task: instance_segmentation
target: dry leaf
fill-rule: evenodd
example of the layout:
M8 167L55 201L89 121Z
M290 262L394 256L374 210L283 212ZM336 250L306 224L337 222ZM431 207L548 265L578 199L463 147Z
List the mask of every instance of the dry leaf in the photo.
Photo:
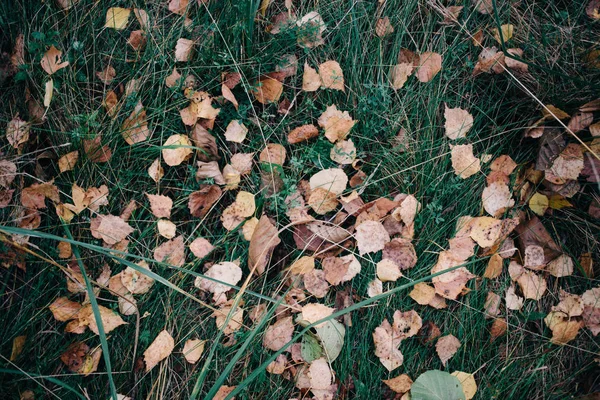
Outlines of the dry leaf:
M310 324L325 318L331 315L334 311L334 309L318 303L310 303L303 306L300 316L301 320L308 322ZM322 323L315 325L316 328L321 327L326 323L322 321Z
M533 272L525 270L517 279L517 283L518 283L525 298L527 299L540 300L546 290L547 285L544 277Z
M383 250L386 243L390 242L390 237L388 233L381 222L375 221L366 221L356 227L355 237L358 247L360 256L364 254Z
M181 164L191 156L193 152L191 148L192 144L187 136L177 134L169 137L163 145L162 154L165 163L170 166L176 166Z
M562 151L554 161L549 169L546 169L545 179L555 184L563 184L570 180L574 180L578 179L579 175L584 168L584 164L582 148L579 144L571 143Z
M420 82L428 82L434 78L441 70L442 66L442 57L440 54L433 52L426 52L420 55L419 62L416 72L416 76Z
M552 275L556 277L563 277L572 275L574 270L574 264L572 259L566 254L562 254L562 255L551 261L547 265L545 269Z
M112 7L107 10L106 17L105 27L114 29L119 30L123 30L127 25L131 10L123 8L117 7Z
M292 316L281 319L268 327L265 332L263 339L263 346L273 351L278 351L286 344L292 340L294 330L294 326Z
M188 203L188 207L192 216L202 218L208 213L213 205L222 196L222 190L216 185L201 185L199 190L190 194Z
M583 321L570 319L563 313L559 311L551 311L544 319L545 324L551 329L552 335L551 342L558 345L563 345L575 339L581 327L583 327Z
M315 69L311 67L305 61L304 68L302 86L302 91L312 92L317 90L321 87L322 81L321 83L321 78Z
M349 179L342 169L338 168L331 168L320 171L311 177L309 182L311 191L320 188L324 189L337 195L342 194L345 190Z
M288 134L287 139L290 144L295 144L306 141L318 136L319 134L318 128L311 124L303 125L295 128Z
M241 123L237 120L232 120L228 125L225 132L225 137L227 141L238 143L242 143L245 140L248 129Z
M499 254L495 254L490 257L488 264L484 273L483 277L489 279L493 279L497 277L501 274L503 267L503 258Z
M317 298L322 298L326 296L329 289L329 284L326 280L324 271L320 270L313 269L305 273L303 277L304 285L307 291L311 294Z
M319 13L315 11L310 11L295 23L298 27L297 38L298 43L301 47L312 48L325 44L321 34L326 30L326 26L322 18Z
M165 85L170 88L172 88L176 86L181 78L182 77L175 67L174 66L172 73L168 76L165 79Z
M159 262L164 262L174 266L182 267L185 262L185 247L184 243L183 236L180 235L173 239L167 241L155 248L153 255L154 259Z
M263 273L274 249L281 241L278 235L278 231L265 214L260 219L254 231L249 247L249 254L248 259L250 271L259 275Z
M394 65L391 70L390 74L391 86L396 90L401 89L404 85L408 79L408 77L413 73L414 67L412 63L399 63L401 64Z
M287 360L287 356L284 354L280 354L277 358L266 367L267 372L274 374L279 375L283 374L286 368Z
M48 51L46 51L43 57L40 62L41 66L48 75L51 75L59 70L64 68L68 66L70 62L66 61L62 62L61 57L63 52L59 50L52 45Z
M130 293L135 294L144 294L148 292L154 283L154 279L147 275L141 272L139 272L131 267L128 267L120 273L120 279L122 284ZM140 261L136 264L142 269L146 269L150 272L150 266L144 261Z
M494 38L499 44L503 44L505 42L509 41L513 36L514 30L514 26L511 24L505 24L501 26L499 31L496 27L492 29L492 33Z
M160 219L157 223L157 227L159 234L163 237L167 239L171 239L175 237L176 235L176 225L172 222L166 219Z
M222 263L215 264L207 270L204 274L206 277L215 279L224 283L220 283L204 278L198 276L195 280L194 285L200 289L212 293L214 300L218 303L222 295L231 289L231 285L236 285L242 279L242 270L238 265L232 262L220 262Z
M116 76L116 70L111 65L107 65L104 70L101 71L96 73L96 75L100 81L101 81L106 85L110 84L114 79Z
M528 64L511 57L505 56L505 62L507 67L511 69L520 73L524 74L528 72ZM518 48L511 48L507 49L507 53L516 57L521 58L523 57L523 50Z
M143 355L146 366L146 372L148 372L154 368L159 362L167 358L172 352L174 348L174 340L167 330L162 330L157 336L150 346L146 350Z
M173 203L172 199L167 196L161 195L156 195L145 193L150 203L152 213L155 217L160 218L170 218Z
M402 374L394 378L386 380L381 381L386 384L390 389L396 393L403 394L409 392L413 382L409 376L405 374Z
M394 29L390 22L389 17L385 16L386 17L380 18L378 19L375 26L375 32L378 37L382 38L389 35L394 32Z
M203 353L206 341L198 339L188 339L185 343L182 352L187 362L191 364L195 364L201 357Z
M79 312L82 307L79 303L70 300L66 297L59 297L51 304L50 304L49 308L52 313L54 318L58 321L64 322L73 319L77 318Z
M529 206L531 210L535 213L540 216L544 215L549 205L549 201L548 197L542 194L535 192L529 200Z
M510 208L514 206L515 202L512 198L512 194L507 185L503 182L494 182L485 188L482 193L482 200L484 209L491 215L495 217L500 217Z
M394 282L398 279L404 275L400 271L400 267L393 261L385 258L377 263L376 267L376 271L377 277L380 281L384 282L388 282L390 281Z
M481 168L480 163L480 159L473 155L473 147L472 143L467 145L450 145L451 149L451 155L452 165L456 175L460 176L462 179L466 179L479 172Z
M17 173L17 167L15 163L6 159L2 159L0 162L0 186L7 188L9 187L16 177ZM60 165L60 160L59 163Z
M193 53L194 41L188 39L180 38L177 42L175 49L175 57L176 61L181 62L185 62L189 61Z
M453 140L466 137L466 135L473 125L473 116L466 110L459 108L449 108L446 104L444 113L445 121L445 133L447 137Z
M221 219L224 227L229 231L234 229L247 218L253 215L256 209L254 195L248 192L241 191L237 194L235 202L226 208L223 212Z
M339 90L343 92L345 91L344 83L344 79L343 72L338 62L330 60L323 63L319 65L319 75L321 79L321 88L328 89Z
M224 83L221 88L221 91L224 98L233 104L236 110L238 110L239 106L238 102L230 88L228 88Z
M124 122L121 127L121 133L125 141L130 145L142 142L149 138L150 132L146 118L146 112L140 100L130 115Z
M182 16L186 14L187 8L188 8L189 0L170 0L168 6L169 11L171 11L171 12Z
M30 124L20 119L19 115L16 115L8 124L6 130L6 138L10 145L14 148L18 148L21 144L26 143L29 139L30 128Z
M457 377L461 384L464 395L466 400L471 400L475 395L477 391L477 385L475 380L473 374L468 373L460 371L454 371L451 375Z
M600 331L600 287L597 287L584 292L581 296L582 301L584 306L583 319L585 325L591 332L596 337Z
M330 152L330 158L335 162L342 165L351 165L355 161L356 157L356 149L351 139L346 140L342 140L335 143Z
M499 74L504 72L505 67L505 56L503 52L498 52L498 49L494 46L490 48L483 48L481 52L478 57L478 61L475 66L473 72L473 76L476 76L482 73L492 73Z
M383 293L383 287L382 282L378 279L377 278L371 281L370 281L368 285L367 292L368 297L374 297Z
M424 305L429 305L434 299L436 295L435 289L424 282L420 282L415 285L412 290L408 295L419 304Z
M266 104L273 103L277 102L280 98L283 92L283 84L279 81L275 79L268 76L264 76L257 81L254 88L252 89L252 93L257 101L262 104Z
M475 277L464 266L437 276L432 279L436 292L442 297L450 299L456 299L464 290L468 281ZM458 260L454 258L454 254L449 251L441 251L436 264L432 269L430 273L435 274L460 265L464 263L464 260Z
M77 161L79 157L79 152L76 150L74 151L66 154L61 157L58 162L59 169L61 173L72 170L77 162ZM16 169L15 167L15 171L16 173ZM0 168L2 168L1 165Z
M194 240L189 246L190 250L197 258L201 259L205 257L213 251L214 247L207 239L199 237Z
M98 304L98 311L99 311L104 331L107 334L116 328L121 325L126 324L118 314L112 310ZM78 314L79 325L82 326L88 325L91 331L98 335L99 333L97 322L95 318L91 304L87 304L81 308Z
M325 136L331 143L335 143L336 141L345 139L348 135L350 131L357 121L352 119L348 112L338 110L335 104L327 107L326 111L319 117L318 122L319 126L325 130Z
M238 306L231 316L230 320L226 325L227 316L231 313L232 309L231 305L227 303L214 313L212 315L216 317L215 322L218 329L223 329L223 333L226 335L229 335L239 330L243 325L242 323L244 311L245 310Z
M458 350L461 346L460 341L456 337L451 334L444 336L439 338L436 344L436 351L441 360L443 365L446 366L447 362Z
M106 244L113 245L125 239L130 234L134 232L134 228L133 228L119 216L109 215L102 215L100 214L91 219L90 229L92 236L98 239L102 239Z

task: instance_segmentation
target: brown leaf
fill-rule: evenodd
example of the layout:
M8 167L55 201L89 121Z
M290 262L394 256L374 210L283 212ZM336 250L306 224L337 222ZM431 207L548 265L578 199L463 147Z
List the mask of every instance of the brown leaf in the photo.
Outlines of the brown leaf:
M315 69L311 67L305 61L304 68L302 86L302 91L312 92L318 90L321 86L321 78Z
M466 179L479 172L481 168L480 159L474 156L473 151L473 147L472 143L467 145L450 145L451 149L451 155L452 165L456 175L460 176L462 179Z
M298 127L294 129L288 134L287 139L290 144L296 144L301 142L306 141L318 136L319 134L318 128L311 124L303 125Z
M127 324L117 313L110 309L100 305L98 307L105 334L109 333L120 325ZM79 326L89 326L90 330L97 335L99 335L98 327L91 304L87 304L81 308L78 314Z
M6 130L6 138L10 145L14 148L18 148L21 144L26 143L29 139L30 128L30 124L22 120L17 113L8 124Z
M228 125L225 132L225 137L227 141L232 142L238 143L242 143L246 137L248 130L240 121L236 120L232 120Z
M297 42L301 47L312 48L325 44L322 35L326 28L325 24L319 13L315 11L311 11L298 20L296 23L298 27L297 36Z
M456 337L451 334L438 338L436 345L436 351L441 360L443 365L446 366L447 362L458 350L461 346L460 341Z
M190 158L193 152L191 148L192 144L187 136L177 134L169 137L163 145L162 154L165 163L170 166L175 166L179 165L189 158Z
M72 319L76 319L80 310L82 306L78 303L70 300L66 297L59 297L51 304L50 304L49 308L53 315L56 320L59 321L64 322Z
M123 240L130 234L134 232L133 228L119 216L109 215L102 215L100 214L91 219L90 227L92 236L98 239L101 239L109 245L113 245Z
M131 145L142 142L148 139L150 132L146 118L146 112L140 100L130 115L123 123L121 127L121 132L124 139L129 145Z
M56 203L60 203L60 199L58 189L53 183L49 182L50 183L35 183L28 187L24 188L21 192L21 198L20 200L22 205L27 208L40 209L46 209L45 200L46 198L51 200Z
M260 162L279 165L283 166L285 162L286 158L286 152L285 147L279 144L273 143L268 143L264 149L260 152L259 158Z
M413 382L409 376L405 374L402 374L394 378L386 380L381 381L386 384L390 389L396 393L403 394L409 392Z
M303 306L301 313L300 318L310 324L314 323L331 315L334 311L334 309L318 303L310 303ZM314 326L318 328L322 326L326 323L323 322Z
M193 53L194 42L195 41L183 38L179 38L177 42L175 49L175 57L176 61L181 62L185 62L189 61Z
M230 285L236 285L242 278L242 270L236 263L225 261L211 266L204 274L206 277L215 279L224 283L219 283L205 278L199 277L196 278L194 284L198 288L207 292L213 293L213 297L216 303L224 302L225 298L220 296L232 289Z
M249 267L251 272L256 271L257 275L259 275L263 273L274 249L281 241L278 236L278 231L265 214L259 220L249 245Z
M182 234L173 239L167 241L155 248L153 256L156 261L168 263L168 264L180 267L185 263L185 247L183 238Z
M201 357L205 346L206 341L198 339L188 339L185 343L182 352L187 362L191 364L195 364Z
M201 185L200 190L191 193L188 202L188 207L192 216L202 218L207 214L215 202L221 197L222 191L217 185Z
M139 272L131 267L128 267L120 273L120 279L122 284L130 293L135 294L144 294L148 292L154 283L154 279L147 275L142 272ZM150 272L150 267L145 261L141 261L135 264L142 269L146 269Z
M466 110L459 108L449 108L446 103L444 112L445 124L445 133L447 137L453 140L466 137L466 135L473 125L473 116Z
M375 32L378 37L382 38L391 34L394 32L394 29L390 22L389 17L385 16L386 17L380 18L376 21L375 30Z
M390 237L381 222L375 221L366 221L356 227L355 237L359 250L359 254L363 255L367 253L376 252L384 249L386 243L390 242Z
M326 111L319 117L318 122L319 126L325 130L325 136L331 143L335 143L336 141L345 139L348 135L350 131L357 121L352 119L347 111L338 110L335 104L327 107Z
M414 68L413 63L400 63L393 66L390 73L391 86L396 90L401 89L407 81L409 76L413 74Z
M428 82L434 78L442 68L442 57L440 54L433 52L426 52L420 55L419 62L416 72L417 79L421 82Z
M262 104L267 104L277 102L280 98L283 92L283 84L279 81L268 76L264 76L255 83L255 88L251 91L257 101Z
M96 76L106 85L110 84L114 79L116 75L116 71L115 70L111 65L107 65L104 70L101 71L96 73Z
M40 62L41 66L48 75L51 75L59 70L64 68L68 66L70 62L66 61L62 62L61 57L63 52L59 50L52 45L48 51L46 51L43 57Z
M321 79L321 88L328 89L339 90L343 92L345 91L344 82L344 78L342 69L337 61L330 60L323 63L319 65L319 75Z
M280 319L268 327L265 332L263 339L263 346L273 351L278 351L286 344L292 340L294 329L293 320L291 316Z
M204 238L198 237L189 245L190 250L197 258L201 259L205 257L213 251L214 247L208 240Z
M64 155L59 159L58 164L60 172L66 172L72 170L77 162L77 161L79 157L79 151L75 150ZM0 177L0 184L2 183ZM2 167L0 165L0 171Z
M146 366L146 372L148 372L152 369L161 361L167 358L172 352L174 348L174 340L167 330L162 330L158 335L152 343L146 350L143 355Z
M108 162L112 156L112 152L109 146L101 144L101 136L97 136L93 139L83 139L83 143L84 151L86 155L90 161L99 163Z
M414 247L410 241L402 238L395 238L385 244L382 255L383 259L391 259L401 270L405 270L415 267L417 260L417 256Z
M482 193L482 201L484 209L491 215L495 217L501 217L507 210L515 205L515 202L512 198L512 194L508 186L502 182L494 182L485 188Z

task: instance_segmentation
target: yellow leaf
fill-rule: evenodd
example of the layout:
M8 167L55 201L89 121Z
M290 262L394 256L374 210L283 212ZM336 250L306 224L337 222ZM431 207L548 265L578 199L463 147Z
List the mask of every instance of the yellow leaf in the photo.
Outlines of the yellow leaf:
M123 30L127 25L131 10L123 8L117 7L112 7L107 10L105 27L114 29L119 30Z
M45 87L45 92L44 101L43 103L45 107L49 107L50 104L52 99L53 93L53 80L51 79L46 82Z
M492 30L494 39L499 43L506 42L512 38L513 36L514 30L514 26L511 24L505 24L500 27L501 29L499 30L496 28Z

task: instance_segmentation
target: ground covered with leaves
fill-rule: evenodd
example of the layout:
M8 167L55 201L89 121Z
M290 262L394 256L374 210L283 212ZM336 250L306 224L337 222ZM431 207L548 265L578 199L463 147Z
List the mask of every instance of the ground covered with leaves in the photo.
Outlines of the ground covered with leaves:
M600 176L600 2L471 0L435 1L166 0L162 1L56 0L1 3L0 118L0 384L5 398L26 399L176 399L591 399L600 394L599 184Z

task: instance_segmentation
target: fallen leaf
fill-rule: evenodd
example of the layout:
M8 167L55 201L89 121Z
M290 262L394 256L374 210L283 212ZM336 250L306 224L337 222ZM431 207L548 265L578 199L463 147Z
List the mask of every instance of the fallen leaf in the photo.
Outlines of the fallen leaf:
M134 228L133 228L119 216L98 214L97 216L91 219L90 229L92 236L98 239L102 239L106 244L113 245L125 239L130 234L134 232Z
M488 48L484 47L478 57L478 60L474 68L473 72L473 76L476 76L482 73L492 73L499 74L504 72L505 64L505 56L503 52L498 52L498 49L494 46Z
M279 375L283 374L286 368L287 362L287 356L284 354L280 354L277 358L266 367L267 372L274 374Z
M283 84L279 81L275 79L268 76L264 76L255 83L253 90L252 88L252 93L257 101L262 104L266 104L273 103L277 102L280 98L283 92Z
M540 300L545 292L547 286L546 281L544 277L535 273L531 271L526 270L518 277L517 281L525 298L527 299Z
M146 112L140 100L130 115L123 123L121 127L121 133L125 141L130 145L142 142L148 139L150 132L146 118Z
M560 277L571 276L574 270L574 264L572 258L565 254L562 255L551 261L547 265L545 269L547 271L552 275L556 277Z
M386 384L390 389L396 393L402 394L407 393L410 389L412 385L413 381L407 374L402 374L394 378L386 380L381 381Z
M591 332L596 337L600 331L600 287L597 287L584 292L581 296L582 301L584 306L583 319L584 324Z
M492 33L494 38L499 44L503 44L505 42L509 41L513 36L514 30L514 26L511 24L505 24L501 26L499 31L496 27L492 29Z
M362 255L383 250L386 243L390 242L390 237L381 222L375 221L366 221L356 227L355 239L357 243L360 255Z
M475 395L477 391L477 385L473 374L468 373L460 371L454 371L451 375L456 377L460 381L466 400L471 400Z
M457 338L451 334L447 335L439 338L436 344L436 351L443 365L446 366L447 363L458 350L461 346L461 342Z
M236 386L232 386L222 385L217 392L214 397L213 400L225 400L230 393L236 388ZM235 400L235 398L230 399Z
M116 328L127 323L123 321L119 314L110 309L100 305L98 305L98 309L105 334L109 333ZM79 325L89 326L90 330L99 336L99 332L97 323L91 304L87 304L81 308L78 314Z
M437 370L432 370L425 372L418 377L411 387L410 398L415 399L427 400L440 399L448 399L465 400L465 396L460 381L456 377L449 374L449 373Z
M248 259L250 271L259 275L263 273L267 265L272 253L275 248L281 241L279 238L277 228L272 224L267 216L263 215L259 220L251 240L248 251L249 252Z
M208 240L204 238L198 237L189 245L190 250L197 258L201 259L205 257L213 251L214 247Z
M557 311L551 311L544 319L545 324L549 327L552 332L552 337L550 340L551 343L559 345L563 345L575 339L579 331L583 325L583 321L571 319L561 312Z
M490 291L487 296L484 306L485 312L485 318L494 318L500 316L501 297L495 293Z
M310 11L295 23L298 27L297 40L299 46L308 48L312 48L325 44L321 34L326 30L326 26L322 18L319 13L315 11Z
M426 52L420 55L419 62L416 72L417 79L421 82L428 82L434 78L441 70L442 66L442 57L440 54L433 52Z
M290 144L295 144L310 140L311 139L318 136L319 134L318 128L311 124L303 125L295 128L288 134L287 139Z
M407 81L409 76L413 73L414 67L412 63L401 63L393 66L390 73L391 86L396 90L401 89Z
M570 180L576 180L584 167L584 163L582 149L580 145L573 143L571 143L562 151L554 161L549 169L546 169L545 179L555 184L563 184Z
M368 285L367 292L368 297L374 297L383 293L383 285L381 281L379 279L375 278L374 280L370 281Z
M452 165L456 175L460 176L462 179L466 179L479 172L481 168L480 163L480 159L473 155L473 147L472 143L467 145L450 145L451 149L451 155Z
M63 52L59 50L52 45L45 53L43 57L40 62L41 66L48 75L51 75L60 70L68 66L70 62L66 61L62 62L61 57Z
M242 143L245 140L248 129L241 123L237 120L232 120L228 125L225 132L225 137L227 141L238 143Z
M120 273L120 279L122 284L130 293L135 294L144 294L148 292L154 283L154 279L147 275L142 272L139 272L135 269L131 267L128 267ZM136 264L142 269L146 269L150 272L150 267L146 261L140 261Z
M169 11L171 11L171 12L182 16L186 14L189 2L189 0L170 0L168 6Z
M270 164L274 164L283 166L285 162L286 156L286 152L285 147L279 144L273 143L268 143L266 147L262 150L259 156L259 160L264 163Z
M515 205L515 202L512 198L512 194L508 186L503 182L494 182L485 188L482 193L482 201L484 209L491 215L495 217L501 217L507 210Z
M303 306L300 316L301 320L305 321L311 324L322 319L327 317L333 313L334 309L318 303L310 303ZM320 327L324 326L325 322L315 325L315 327Z
M321 83L321 78L315 69L311 67L305 61L304 68L302 86L302 91L312 92L317 90L321 87L322 81Z
M165 79L165 84L168 88L172 88L176 86L179 82L182 76L181 75L174 66L172 73L168 76Z
M59 169L61 173L69 171L73 169L79 157L79 152L76 150L63 155L58 162ZM0 165L0 170L2 168ZM2 183L0 179L0 184ZM15 171L16 173L16 166Z
M192 216L202 218L209 212L211 208L220 198L222 194L222 190L216 185L201 185L199 190L191 193L189 197L188 207Z
M433 278L432 279L436 292L442 297L455 300L464 290L468 281L476 277L468 271L464 266L451 271L440 275ZM432 268L431 273L434 274L456 267L464 263L464 260L459 260L455 259L452 253L448 251L442 251L439 255L436 265Z
M161 262L167 263L170 265L180 267L185 263L185 247L183 238L182 234L173 239L167 241L163 243L154 249L153 256L156 261Z
M241 191L237 194L235 202L226 208L223 212L221 219L224 227L229 231L234 229L247 218L253 215L256 209L255 200L254 195L248 192Z
M294 326L292 317L287 317L280 319L266 329L263 339L263 346L273 351L278 351L286 344L292 340L294 330Z
M236 285L242 278L242 270L236 263L225 261L211 266L204 274L206 277L215 279L224 283L221 283L201 277L196 277L194 284L197 288L207 292L213 293L214 300L218 303L221 295L232 289L230 285Z
M146 367L146 372L148 372L154 368L159 362L167 358L172 352L174 348L174 340L167 330L162 330L157 336L150 346L146 350L143 354Z
M393 261L385 258L377 263L376 267L376 271L377 277L380 281L384 282L388 282L390 281L394 282L398 279L403 276L398 265Z
M171 213L171 209L173 205L172 199L167 196L161 195L156 195L145 193L150 203L152 213L155 217L160 218L170 218Z
M325 278L325 273L321 270L314 269L307 272L303 275L303 279L304 285L307 291L311 294L317 298L323 298L327 295L329 288L329 284Z
M466 135L473 125L473 116L466 110L459 108L449 108L446 104L444 113L445 121L445 133L447 137L453 140L466 137Z
M171 136L163 143L162 156L166 164L170 166L175 166L179 165L189 158L193 153L192 148L191 150L192 144L187 136L187 135L176 134Z
M342 69L337 61L329 60L319 65L319 75L321 79L321 88L328 89L339 90L343 92L345 91L344 82L344 78Z
M502 273L503 267L503 257L498 254L493 254L490 258L487 266L483 276L484 278L491 279L497 278Z
M242 328L243 324L242 323L243 319L244 309L238 306L235 311L231 315L232 307L229 302L213 313L212 315L216 317L215 322L218 329L222 329L225 335L229 335L237 331ZM230 313L231 317L226 325L227 318Z
M176 235L176 224L166 219L159 219L157 222L157 228L160 235L165 238L170 239L174 238Z
M339 140L344 140L348 135L350 131L357 121L353 119L347 111L338 110L335 104L327 107L326 111L322 113L318 120L319 126L325 130L325 136L332 144Z
M189 61L193 53L194 43L195 41L183 38L179 38L176 44L175 51L175 57L176 61L181 62L185 62Z
M50 304L49 308L52 313L54 318L58 321L64 322L73 319L77 318L79 312L82 307L79 303L70 300L66 297L59 297L51 304Z
M531 210L539 216L543 216L548 208L549 204L549 200L547 196L536 192L529 200L529 206Z
M105 28L111 28L117 30L123 30L127 25L131 10L129 9L118 7L112 7L107 10L106 17Z
M9 143L14 149L18 148L22 144L26 143L29 139L30 128L30 124L24 121L17 115L10 120L6 129L6 138Z
M375 28L375 32L378 37L382 38L391 34L394 32L394 29L390 22L389 17L385 16L386 17L380 18L376 21Z
M201 357L203 353L206 341L198 339L188 339L185 343L182 352L187 362L191 364L195 364Z

